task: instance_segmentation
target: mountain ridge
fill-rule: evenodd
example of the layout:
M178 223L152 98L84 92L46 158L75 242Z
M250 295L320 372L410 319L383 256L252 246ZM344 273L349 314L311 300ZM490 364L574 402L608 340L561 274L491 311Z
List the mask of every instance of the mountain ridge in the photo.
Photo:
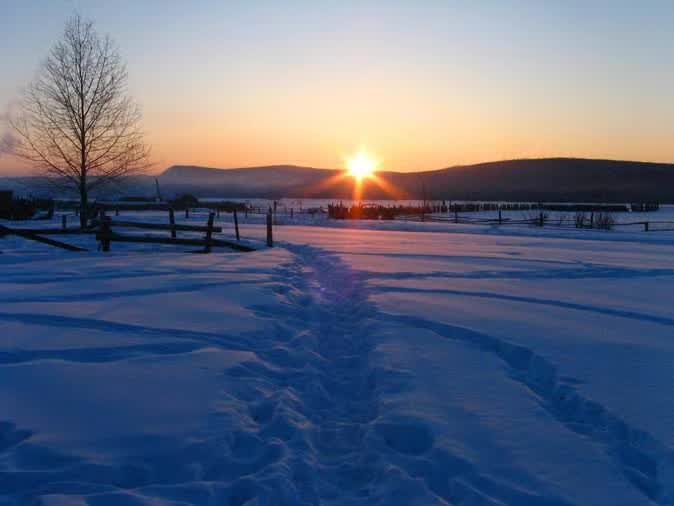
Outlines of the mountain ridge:
M391 193L366 180L361 198L372 200L389 198L402 199L470 200L575 202L648 202L674 203L674 164L668 163L562 157L501 160L415 172L379 171L376 178L387 188L394 188L396 193ZM126 178L122 194L153 197L156 193L155 178L159 181L160 191L166 199L186 192L201 197L234 198L305 198L348 199L354 197L354 182L343 170L307 167L289 164L225 169L192 165L173 165L157 175L144 175ZM40 177L0 177L0 189L13 189L23 194L36 194L60 196L49 190L36 192L38 186L45 186ZM112 197L121 193L106 192L105 196Z
M389 194L370 182L365 185L364 198L374 199L389 198L417 198L481 200L577 201L584 200L598 201L655 200L663 202L674 202L674 164L659 162L649 162L564 157L516 159L486 162L415 172L379 171L377 177L398 190L396 195ZM270 166L228 169L210 168L195 166L172 166L158 176L159 182L169 188L178 187L190 192L247 197L283 197L348 198L353 195L353 181L347 177L328 185L330 179L345 172L334 169L322 169L292 165L274 165Z
M428 169L416 171L382 170L377 173L414 174L428 174L451 170L483 167L516 163L552 162L556 161L565 162L582 162L612 164L620 164L640 166L659 166L666 168L674 169L674 162L651 162L635 160L623 160L608 158L591 158L558 156L556 157L518 158L480 162L468 164L458 164L436 169ZM334 172L340 172L345 169L323 168L284 163L280 164L239 167L214 167L186 164L175 164L168 167L157 176L164 176L177 169L189 169L224 172L235 171L250 171L274 169L295 169Z

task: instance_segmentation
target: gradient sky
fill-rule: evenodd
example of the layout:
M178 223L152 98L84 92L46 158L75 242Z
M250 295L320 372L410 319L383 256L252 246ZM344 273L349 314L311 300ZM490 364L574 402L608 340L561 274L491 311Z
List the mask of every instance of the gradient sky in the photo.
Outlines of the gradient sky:
M144 110L144 125L158 171L174 163L229 167L284 163L341 168L344 157L364 146L381 160L383 168L408 171L508 158L554 156L576 156L674 162L674 2L668 1L411 1L296 1L46 0L0 0L0 109L15 100L61 33L66 19L76 10L95 21L99 31L115 38L128 65L131 92ZM0 159L0 168L7 175L18 163L7 156Z

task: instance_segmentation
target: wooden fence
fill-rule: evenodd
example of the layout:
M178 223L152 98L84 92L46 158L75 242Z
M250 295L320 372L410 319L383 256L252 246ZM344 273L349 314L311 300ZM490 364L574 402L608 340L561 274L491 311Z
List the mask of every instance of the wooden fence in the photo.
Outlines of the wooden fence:
M550 218L546 213L541 212L534 216L526 218L516 219L504 217L499 209L497 218L484 218L469 216L461 216L457 211L448 216L426 215L401 215L397 219L404 221L429 222L482 225L521 225L565 229L602 230L609 230L621 227L637 227L645 232L657 232L674 231L674 221L662 220L635 221L627 222L603 221L595 220L594 214L579 219L575 216L568 220L563 220Z
M175 217L173 209L169 209L169 223L150 223L112 219L102 211L98 218L90 221L89 227L84 229L67 227L67 219L63 215L61 228L42 228L38 229L22 228L16 228L0 225L0 237L13 235L70 251L87 251L87 249L45 237L51 235L86 234L94 234L102 251L107 252L111 250L112 242L192 246L201 247L200 252L210 253L213 247L222 247L244 252L255 251L254 247L240 242L240 235L237 210L233 209L234 221L234 229L236 240L232 240L214 237L214 234L222 232L222 227L214 225L215 212L209 213L206 225L191 225L175 223ZM160 236L136 235L120 233L116 229L137 229L169 232L169 236ZM267 212L266 243L268 247L273 247L273 233L271 212ZM204 233L203 237L178 237L178 232L193 232Z

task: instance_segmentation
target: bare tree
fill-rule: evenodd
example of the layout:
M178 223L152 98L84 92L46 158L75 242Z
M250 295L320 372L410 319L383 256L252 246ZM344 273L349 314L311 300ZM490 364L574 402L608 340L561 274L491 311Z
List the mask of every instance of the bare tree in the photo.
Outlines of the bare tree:
M54 185L76 191L80 198L80 221L82 228L86 225L89 197L92 191L133 174L141 172L149 166L149 149L144 143L140 127L141 111L128 94L126 68L113 41L108 37L100 37L91 23L76 15L67 22L62 39L54 45L34 80L27 88L15 114L9 120L18 140L13 153L30 162Z

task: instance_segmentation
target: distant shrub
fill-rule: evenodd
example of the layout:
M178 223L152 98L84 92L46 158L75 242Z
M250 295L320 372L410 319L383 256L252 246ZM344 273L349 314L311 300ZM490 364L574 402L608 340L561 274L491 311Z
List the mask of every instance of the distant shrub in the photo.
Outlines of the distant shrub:
M171 204L174 208L179 209L184 209L198 207L199 203L198 199L194 196L190 194L183 194L172 201Z
M565 213L560 213L558 216L557 225L561 227L566 225L569 220L569 218L567 214Z
M596 228L607 230L611 230L615 224L615 220L611 214L606 212L597 213L594 220Z
M550 221L550 216L548 212L541 211L537 212L529 212L525 214L525 219L533 225L538 226L543 226Z
M574 223L576 228L583 228L585 225L586 218L586 214L583 212L576 212L574 216Z

